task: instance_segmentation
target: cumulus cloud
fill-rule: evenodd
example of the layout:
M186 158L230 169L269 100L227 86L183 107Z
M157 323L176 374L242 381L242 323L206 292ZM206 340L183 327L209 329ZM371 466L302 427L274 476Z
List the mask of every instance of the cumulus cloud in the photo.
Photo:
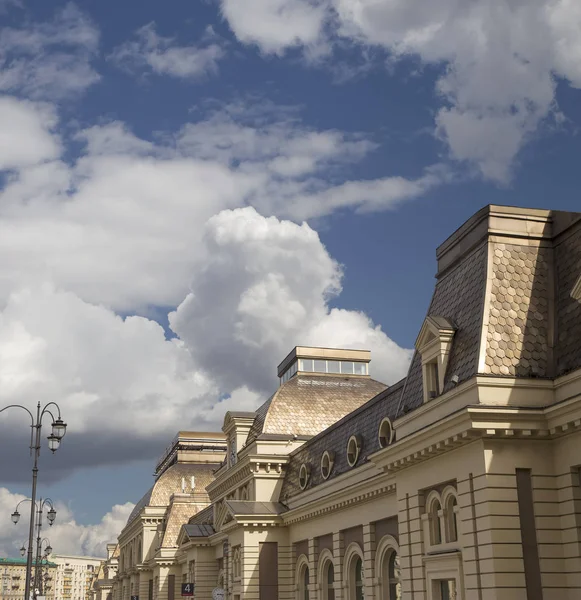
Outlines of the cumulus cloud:
M76 522L74 515L67 506L55 499L57 514L57 518L54 525L45 529L43 534L49 538L54 554L67 554L100 557L106 558L106 544L115 540L125 524L134 505L130 503L113 506L110 511L106 513L98 523L89 525L82 525ZM20 511L22 517L16 526L10 521L10 515L20 501L26 499L23 495L12 493L6 488L0 486L0 513L3 517L0 521L0 555L14 557L20 556L19 550L23 545L28 546L28 510L30 504L26 503L21 506Z
M341 292L342 269L326 251L315 231L308 226L259 215L254 208L248 207L223 211L208 220L192 272L191 291L169 318L170 327L177 336L168 340L162 327L152 319L136 316L120 317L108 308L86 302L73 293L58 290L49 284L11 294L0 316L0 404L58 401L69 427L66 440L67 464L72 467L116 461L120 447L126 460L149 457L178 429L219 429L225 410L235 406L253 410L277 388L276 365L294 345L307 344L371 349L373 358L371 374L390 384L404 375L411 353L396 344L363 313L329 308L329 300ZM21 414L14 410L4 413L1 420L14 426L1 444L16 444L16 432L23 430ZM6 467L6 481L24 471L15 463Z
M117 122L93 126L77 133L75 138L83 144L83 153L75 163L65 163L59 151L63 140L39 107L14 103L32 136L23 141L12 135L15 149L24 144L30 165L7 152L5 160L19 165L0 193L0 304L13 291L48 280L89 302L102 303L119 311L144 311L150 306L176 306L188 292L188 285L206 221L218 211L253 204L261 213L300 220L327 215L338 209L352 207L364 210L385 210L406 199L416 197L443 180L434 172L426 172L413 181L394 176L373 180L349 180L347 169L377 148L368 136L336 130L318 130L305 125L294 110L262 103L248 110L243 102L205 112L174 134L161 135L157 142L141 139L130 132L125 124Z
M217 72L219 61L225 57L224 43L208 28L204 37L199 45L179 46L174 39L157 34L155 24L151 23L142 27L136 31L134 40L126 42L114 50L110 58L121 67L132 72L142 72L146 70L159 75L167 75L183 79L198 79Z
M98 49L99 31L89 18L73 4L69 3L63 8L58 10L51 21L26 23L21 27L0 27L0 90L33 99L61 100L78 94L99 80L99 76L91 64Z
M332 258L321 243L317 233L308 226L261 216L251 207L220 213L208 221L205 236L206 252L201 266L194 276L191 293L170 317L170 326L189 347L195 360L214 378L228 389L246 385L266 393L273 389L276 361L283 358L292 347L304 343L322 346L364 348L372 349L372 375L391 384L403 375L410 358L409 351L399 347L363 314L329 308L329 299L341 292L342 269Z
M512 167L520 149L537 130L544 120L554 114L556 81L560 77L576 87L581 86L581 44L578 32L581 25L581 7L575 0L520 0L516 2L481 3L456 0L436 0L427 4L419 0L397 0L390 2L371 0L331 0L315 3L298 0L286 0L280 3L284 10L271 8L271 3L252 0L222 0L223 13L240 42L258 44L263 52L280 54L299 44L306 46L314 40L326 35L328 44L348 40L364 48L372 46L384 49L393 61L410 55L417 56L425 63L445 67L435 87L442 104L435 117L435 133L448 147L452 158L475 166L484 177L502 183L510 179ZM303 18L311 20L307 36L301 33ZM285 12L295 15L294 19L286 19Z

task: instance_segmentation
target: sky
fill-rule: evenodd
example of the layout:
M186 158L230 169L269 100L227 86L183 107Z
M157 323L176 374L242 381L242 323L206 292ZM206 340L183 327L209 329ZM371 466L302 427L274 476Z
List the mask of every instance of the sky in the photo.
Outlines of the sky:
M0 405L58 402L69 428L60 450L52 456L45 446L40 456L39 494L55 501L59 517L47 535L55 552L101 555L123 526L132 507L152 483L155 460L179 429L218 430L227 409L254 410L277 388L276 366L296 344L371 349L371 376L390 384L403 377L434 286L435 248L478 209L489 203L579 211L579 158L581 154L581 4L576 0L339 0L181 0L122 2L107 0L0 0ZM26 518L13 527L9 514L30 492L27 414L12 408L0 416L0 555L16 555L26 536Z

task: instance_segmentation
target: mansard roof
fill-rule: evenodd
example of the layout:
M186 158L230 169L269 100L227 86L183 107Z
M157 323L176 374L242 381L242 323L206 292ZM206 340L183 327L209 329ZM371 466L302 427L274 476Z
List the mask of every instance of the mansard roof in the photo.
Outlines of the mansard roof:
M248 443L261 436L280 435L310 437L319 433L343 417L386 388L386 385L367 376L355 377L335 376L312 373L306 374L299 373L281 385L271 398L256 411L256 416L248 437Z
M194 494L199 494L207 499L206 487L214 480L214 471L217 465L212 463L200 464L176 463L170 467L158 478L154 484L146 493L135 506L128 519L127 524L129 524L136 519L142 510L147 506L164 507L169 505L172 494L182 492L182 478L185 478L189 490L191 480L191 476L195 477L195 485Z
M427 315L430 324L455 331L444 380L443 393L477 375L532 378L553 378L581 368L581 303L576 293L581 274L581 214L506 207L488 206L477 213L439 247L437 280ZM308 441L292 453L280 497L283 502L301 491L298 482L300 465L305 462L311 466L309 487L322 483L319 465L323 453L328 450L336 455L331 478L347 471L346 448L349 437L357 433L363 442L357 465L363 464L368 456L379 449L378 429L383 417L394 420L424 404L422 363L420 353L415 351L405 379L375 397Z

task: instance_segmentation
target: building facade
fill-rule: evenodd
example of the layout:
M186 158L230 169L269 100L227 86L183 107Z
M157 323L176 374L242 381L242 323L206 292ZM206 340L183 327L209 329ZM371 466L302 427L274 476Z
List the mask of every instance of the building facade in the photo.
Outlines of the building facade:
M55 600L88 600L90 591L99 568L103 559L92 557L65 555L57 555L53 554L50 558L56 565L55 582Z
M0 558L0 600L24 600L25 596L26 570L27 558ZM54 585L56 570L56 564L49 560L44 560L40 562L41 572L38 574L42 577L43 585L43 596L48 600L54 600ZM34 566L33 568L33 578L34 576Z
M436 284L426 319L419 324L415 352L405 379L388 387L368 376L369 352L297 347L279 365L280 388L254 413L228 412L223 423L227 457L205 485L208 507L172 521L168 513L143 505L137 509L142 525L130 520L119 538L122 559L112 589L113 600L174 600L182 595L182 584L192 584L196 600L490 600L576 600L581 594L581 214L492 206L480 210L438 248ZM131 560L131 542L150 522L157 540Z

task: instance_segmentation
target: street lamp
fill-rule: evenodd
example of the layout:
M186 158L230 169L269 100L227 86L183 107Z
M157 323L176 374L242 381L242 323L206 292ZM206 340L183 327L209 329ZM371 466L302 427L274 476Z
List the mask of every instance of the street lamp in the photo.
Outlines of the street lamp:
M29 535L25 587L25 600L30 600L30 585L32 569L33 538L35 521L36 491L38 468L38 462L41 446L41 438L42 420L47 413L52 419L52 430L48 440L49 449L54 453L58 448L62 439L66 435L67 425L62 421L60 407L54 402L50 402L41 408L41 403L37 402L36 419L30 410L20 404L9 405L0 409L0 413L10 408L19 408L27 412L31 419L31 430L30 449L33 454L31 505L29 528ZM12 522L16 524L21 516L17 510L11 516ZM57 512L52 518L47 515L51 525ZM57 418L50 409L57 412Z
M41 516L36 525L38 529L37 547L34 576L32 578L34 593L38 592L41 596L42 595L45 578L43 571L45 564L48 569L48 558L52 553L53 549L48 538L40 538L40 530L41 526L40 522ZM24 556L26 552L26 543L24 543L20 549L21 556ZM42 511L42 507L48 500L50 503L50 499L47 499L41 503L40 513ZM42 550L42 545L46 543L43 553Z

